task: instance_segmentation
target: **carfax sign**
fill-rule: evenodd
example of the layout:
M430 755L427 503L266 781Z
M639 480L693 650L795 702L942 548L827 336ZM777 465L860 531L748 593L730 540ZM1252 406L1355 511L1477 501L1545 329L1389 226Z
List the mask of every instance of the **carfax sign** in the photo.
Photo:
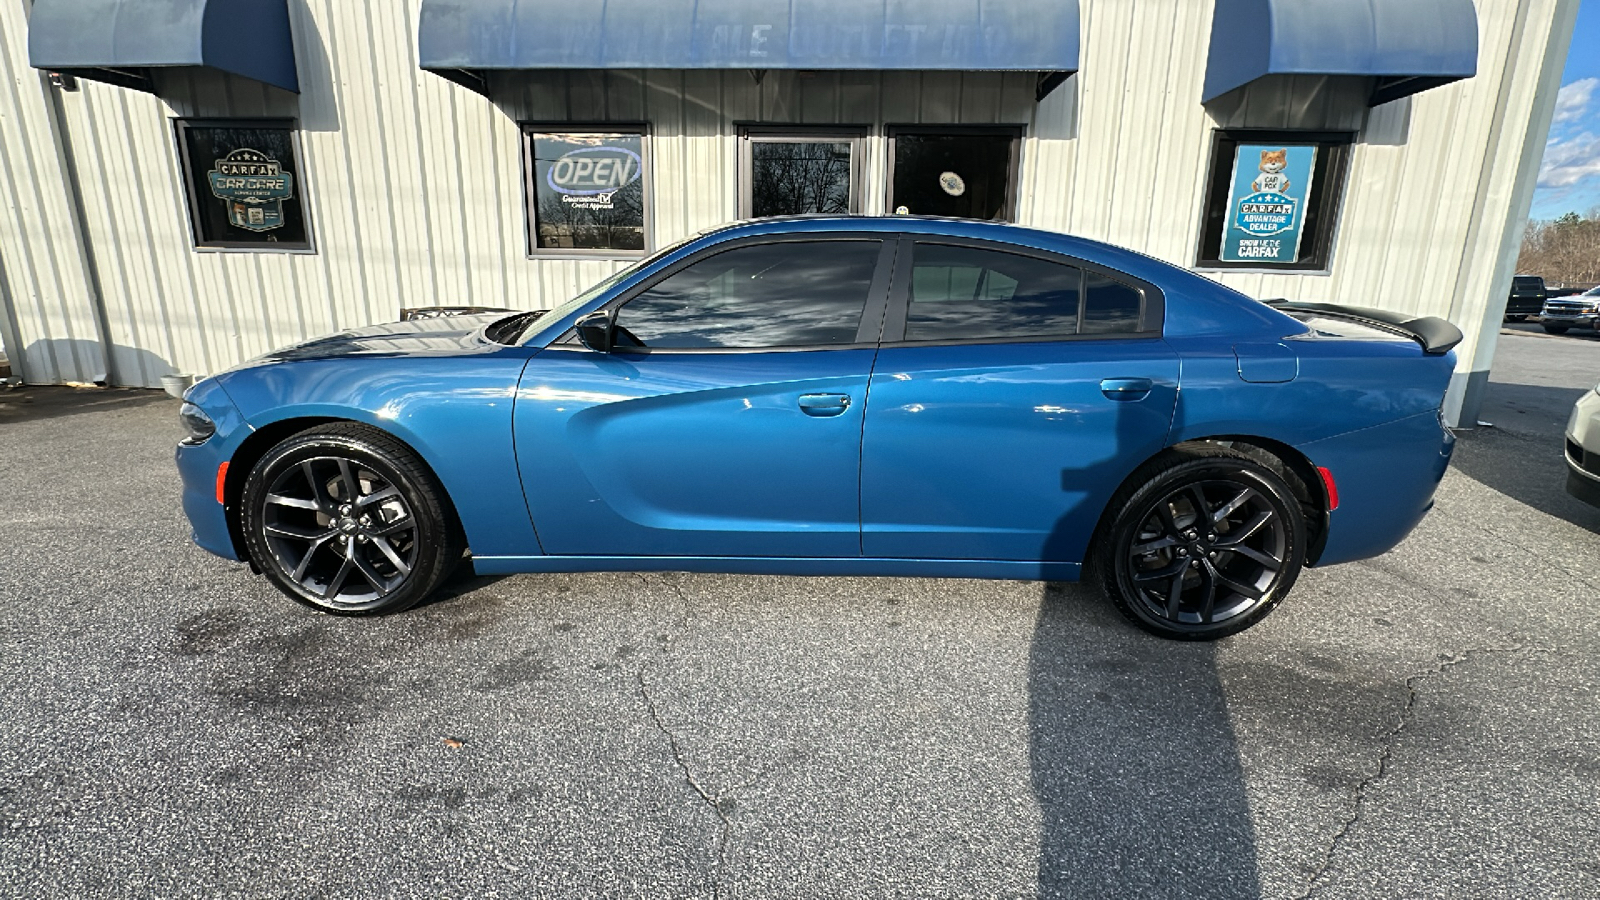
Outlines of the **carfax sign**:
M1297 146L1240 144L1237 149L1229 205L1219 258L1222 262L1293 263L1298 262L1302 233L1317 153L1316 146Z
M215 160L214 168L207 173L211 193L227 204L229 223L235 227L261 232L283 227L285 223L282 202L292 197L292 174L283 171L278 161L252 149L242 148L229 153L225 158Z

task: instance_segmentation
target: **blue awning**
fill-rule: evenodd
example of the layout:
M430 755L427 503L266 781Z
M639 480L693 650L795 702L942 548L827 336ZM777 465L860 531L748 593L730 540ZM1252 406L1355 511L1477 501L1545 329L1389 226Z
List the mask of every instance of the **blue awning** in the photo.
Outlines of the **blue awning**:
M1342 75L1377 78L1372 105L1476 75L1478 45L1478 22L1473 0L1217 0L1203 98L1205 102L1265 76L1284 74Z
M1077 0L660 0L608 0L599 3L564 0L422 0L419 33L420 66L482 90L482 70L549 69L940 70L1038 72L1045 91L1077 70L1079 57L1079 13Z
M147 69L159 67L198 66L228 72L298 93L299 87L286 0L34 0L29 23L29 60L32 67L148 90L152 89Z

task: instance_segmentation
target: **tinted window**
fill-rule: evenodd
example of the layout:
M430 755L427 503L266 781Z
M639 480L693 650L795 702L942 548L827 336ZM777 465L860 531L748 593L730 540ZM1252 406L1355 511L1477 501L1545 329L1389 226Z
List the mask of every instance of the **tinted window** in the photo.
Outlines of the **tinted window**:
M741 247L712 256L666 278L626 304L618 314L618 347L641 346L652 348L751 348L846 344L854 342L882 243L878 241L820 241L779 243Z
M751 143L751 190L750 213L752 217L811 214L848 214L851 210L851 143L847 141L760 140Z
M1086 272L1084 285L1086 297L1081 333L1088 334L1130 333L1139 331L1143 295L1138 290L1107 277L1093 272Z
M528 198L533 251L557 250L641 252L645 250L644 183L645 162L643 133L527 132L527 162L530 167Z
M1080 270L1074 267L1004 252L934 244L916 244L905 340L916 341L1043 337L1076 334L1078 330Z
M179 120L179 127L197 246L291 250L309 249L310 245L303 207L304 193L293 130L288 122Z
M899 132L893 136L894 169L890 207L898 214L949 216L991 220L1010 220L1012 216L1009 192L1015 134L938 134L915 132Z

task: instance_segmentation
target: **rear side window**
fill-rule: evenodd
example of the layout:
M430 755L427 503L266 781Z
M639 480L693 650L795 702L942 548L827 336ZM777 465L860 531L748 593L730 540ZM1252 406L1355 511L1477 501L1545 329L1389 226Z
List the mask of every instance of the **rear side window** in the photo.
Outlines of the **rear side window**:
M1522 291L1537 291L1543 287L1543 283L1541 278L1526 277L1514 277L1514 289Z
M875 240L849 241L793 241L734 248L698 261L662 280L622 306L616 318L617 346L656 349L765 348L851 344L855 341L882 243Z
M905 335L906 341L934 341L1047 338L1089 334L1138 333L1143 304L1143 292L1102 274L1030 256L966 246L919 243L915 245Z

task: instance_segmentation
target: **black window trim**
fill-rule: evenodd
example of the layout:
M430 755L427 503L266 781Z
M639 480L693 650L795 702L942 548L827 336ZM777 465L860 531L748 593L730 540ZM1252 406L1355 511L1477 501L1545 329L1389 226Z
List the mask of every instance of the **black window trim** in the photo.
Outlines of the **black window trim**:
M881 342L884 347L926 347L997 344L1028 344L1161 338L1164 332L1165 312L1164 293L1156 285L1122 271L1081 258L1024 245L970 238L931 234L905 233L900 235L896 268ZM908 314L916 243L965 247L1028 257L1047 262L1075 267L1080 271L1079 306L1079 328L1088 298L1082 281L1084 273L1092 272L1121 283L1141 294L1140 329L1134 332L1126 332L1018 337L961 338L934 340L908 340L904 338Z
M621 121L615 122L579 121L518 120L517 125L520 131L524 221L526 258L532 260L618 260L635 261L647 258L656 250L653 229L653 135L650 123L643 121ZM537 190L532 142L534 134L557 134L561 133L592 134L636 134L640 136L643 161L641 178L644 248L640 251L608 249L560 248L540 249L537 244Z
M192 251L208 253L269 253L303 255L317 255L305 156L297 119L292 117L254 117L250 116L196 117L173 116L172 123L184 193L188 204L187 215ZM247 241L205 241L200 222L200 198L196 192L186 133L189 128L204 128L234 127L283 129L289 131L295 154L295 190L305 234L305 242Z
M1303 131L1290 129L1216 128L1213 133L1201 204L1194 269L1203 272L1239 272L1320 275L1331 273L1357 133L1352 131ZM1326 176L1313 188L1321 191L1316 211L1323 238L1314 257L1292 264L1275 264L1256 262L1225 262L1220 259L1220 237L1226 230L1226 207L1232 187L1232 160L1222 160L1222 148L1227 141L1234 144L1257 143L1317 144L1319 151L1332 150L1335 158L1327 162ZM1209 231L1211 211L1219 202L1224 208L1222 229L1214 235ZM1225 175L1221 184L1217 177Z
M1022 149L1027 130L1027 125L1015 124L980 125L890 124L885 127L885 179L883 189L884 208L887 214L895 214L894 187L898 136L908 134L966 136L1002 136L1011 138L1008 160L1007 190L1003 217L992 221L1014 224L1018 222Z
M749 246L782 243L809 243L835 241L878 242L881 246L854 342L843 344L821 344L766 347L653 348L614 347L611 355L632 357L656 354L727 355L786 352L808 352L871 349L878 347L896 261L897 235L892 232L846 231L825 231L756 235L724 241L703 249L667 267L604 304L600 309L613 315L629 302L661 282L697 263L729 251ZM573 328L554 343L573 349L583 349Z
M736 218L740 220L756 219L753 213L753 144L759 142L848 142L851 146L849 215L860 215L865 207L865 184L867 145L871 131L868 126L753 123L736 123L738 145L736 183Z

